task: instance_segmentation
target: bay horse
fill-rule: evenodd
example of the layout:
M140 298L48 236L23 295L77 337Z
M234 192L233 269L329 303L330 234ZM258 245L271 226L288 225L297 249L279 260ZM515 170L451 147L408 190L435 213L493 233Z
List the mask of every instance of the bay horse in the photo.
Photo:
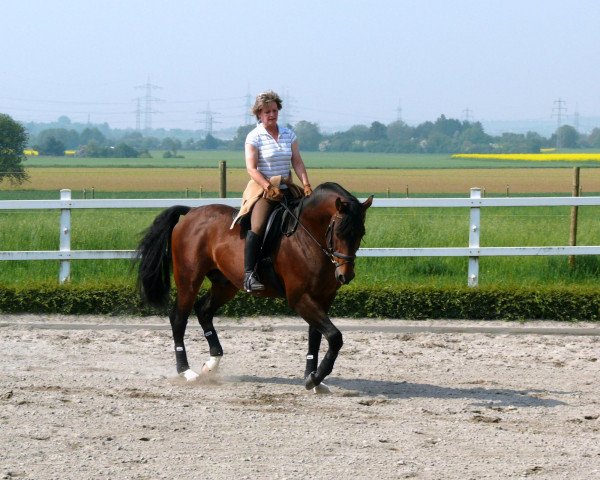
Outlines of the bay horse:
M171 267L177 290L175 303L169 315L174 341L177 373L187 380L196 380L200 375L190 368L185 350L184 337L189 315L194 310L209 346L209 359L202 367L201 374L209 374L218 368L223 351L213 324L213 317L219 308L234 297L243 287L244 228L238 224L229 229L237 209L221 204L212 204L200 207L174 206L161 212L146 231L137 249L139 263L137 287L143 301L154 306L166 306L169 298ZM372 196L362 203L337 183L324 183L316 188L310 196L304 198L297 229L293 235L282 237L271 253L273 268L279 282L277 287L264 276L266 289L251 295L269 297L285 297L288 304L309 324L308 345L305 373L305 387L317 389L325 377L330 374L343 343L342 335L328 317L328 312L341 285L349 283L354 277L354 260L364 234L366 210L372 205ZM211 287L206 294L198 299L198 292L205 278L210 279ZM319 364L318 355L323 335L328 343L328 350Z

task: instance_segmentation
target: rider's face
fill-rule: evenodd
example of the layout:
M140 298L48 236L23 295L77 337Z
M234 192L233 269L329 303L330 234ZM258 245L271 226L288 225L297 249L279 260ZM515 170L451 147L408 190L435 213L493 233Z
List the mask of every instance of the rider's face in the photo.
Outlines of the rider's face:
M266 127L275 127L277 124L279 111L276 102L271 102L266 104L260 111L259 118L262 124Z

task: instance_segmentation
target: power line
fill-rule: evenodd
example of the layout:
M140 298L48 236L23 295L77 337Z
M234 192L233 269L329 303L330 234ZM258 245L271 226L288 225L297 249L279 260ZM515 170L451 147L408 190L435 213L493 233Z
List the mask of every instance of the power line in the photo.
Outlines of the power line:
M466 122L471 122L472 118L473 118L472 115L473 112L468 107L464 110L463 111L464 117Z
M562 117L564 112L565 114L567 110L566 106L566 102L560 98L559 99L554 101L554 104L552 116L555 116L557 119L557 128L560 128L562 125Z
M251 97L249 85L248 84L248 89L247 93L245 97L246 101L244 120L244 125L248 125L252 123L252 118L251 114L252 106L252 97Z
M556 144L556 148L559 149L562 147L561 142L561 136L558 131L562 125L562 119L563 113L566 113L566 105L565 107L566 102L560 98L554 101L554 104L552 116L556 116L557 120Z
M219 122L214 120L214 116L218 113L216 112L211 111L209 102L207 105L206 110L197 113L204 114L205 116L205 121L204 119L206 135L211 135L212 137L213 129L213 124L216 123L221 123Z
M136 100L136 108L135 113L136 117L136 131L139 131L141 128L141 99L142 98L138 97L134 100Z
M152 109L152 103L156 101L161 101L161 99L157 98L152 95L152 89L161 89L161 87L151 84L149 76L146 83L146 84L134 87L137 89L145 89L145 94L144 98L145 102L144 117L144 129L149 131L152 127L152 113L160 113Z

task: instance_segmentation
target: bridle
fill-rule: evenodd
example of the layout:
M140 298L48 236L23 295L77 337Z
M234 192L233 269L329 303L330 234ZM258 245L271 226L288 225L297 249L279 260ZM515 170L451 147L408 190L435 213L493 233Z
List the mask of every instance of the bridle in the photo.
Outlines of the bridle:
M335 227L335 220L343 218L337 213L334 214L327 228L326 235L326 244L324 247L303 224L300 220L288 207L284 201L280 203L284 208L296 221L304 230L308 235L319 247L324 254L328 257L331 262L335 265L336 269L344 265L349 264L353 265L357 255L348 255L335 251L333 243L333 235ZM337 259L344 260L338 263Z
M343 218L336 213L332 218L332 219L328 226L326 234L326 249L321 247L322 251L327 255L332 263L338 268L344 265L349 264L353 265L357 255L348 255L335 251L333 244L333 234L335 226L335 218L339 219ZM337 259L346 260L340 263L336 261L336 257Z

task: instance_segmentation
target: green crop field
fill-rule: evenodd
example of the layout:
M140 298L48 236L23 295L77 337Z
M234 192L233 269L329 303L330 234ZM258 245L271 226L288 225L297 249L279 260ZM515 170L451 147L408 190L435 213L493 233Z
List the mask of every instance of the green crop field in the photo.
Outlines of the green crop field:
M372 208L368 213L363 247L463 247L468 245L469 209L427 208L402 209ZM568 207L517 207L511 208L486 208L482 213L481 246L551 246L568 244L570 211ZM485 257L481 259L480 285L539 285L551 283L557 285L596 285L600 271L600 260L594 256L580 256L574 269L569 267L566 257ZM467 277L467 258L445 257L422 258L358 258L355 285L374 286L401 284L422 285L465 285ZM141 232L148 227L159 210L126 209L122 210L73 210L72 215L72 249L135 249ZM0 215L0 250L58 250L59 213L55 211L2 211ZM113 282L133 284L135 275L128 260L83 260L72 262L72 282L77 283ZM5 261L0 272L0 284L25 284L33 282L56 282L58 273L58 261ZM581 207L578 245L600 245L600 207Z
M415 155L305 152L304 156L313 185L326 181L338 182L360 198L373 193L376 198L414 196L467 196L471 187L483 188L487 196L522 195L571 195L573 163L536 162L453 159L448 155ZM216 197L219 190L219 161L227 160L227 197L239 197L248 179L241 152L183 152L185 159L163 159L160 152L153 152L153 159L91 159L56 157L31 157L25 162L31 180L19 187L0 182L0 199L57 199L60 188L70 188L74 198L181 198ZM390 209L374 208L369 211L364 247L463 247L468 245L468 209ZM556 246L568 244L570 209L566 207L488 208L482 212L482 246ZM485 257L481 259L480 285L511 284L519 285L558 284L595 285L600 271L600 262L597 256L580 256L574 268L569 268L566 257ZM399 284L424 285L466 285L467 258L437 257L433 258L359 258L355 285L373 286ZM72 249L134 249L142 231L151 223L158 210L76 210L72 212ZM58 211L0 211L0 250L58 250ZM115 260L93 261L72 261L72 282L77 283L112 282L133 282L135 276L129 261ZM0 283L25 284L32 282L57 282L58 261L6 261L0 263ZM598 207L581 207L578 245L600 245L600 219ZM581 170L581 183L584 195L600 193L600 170L587 164Z

